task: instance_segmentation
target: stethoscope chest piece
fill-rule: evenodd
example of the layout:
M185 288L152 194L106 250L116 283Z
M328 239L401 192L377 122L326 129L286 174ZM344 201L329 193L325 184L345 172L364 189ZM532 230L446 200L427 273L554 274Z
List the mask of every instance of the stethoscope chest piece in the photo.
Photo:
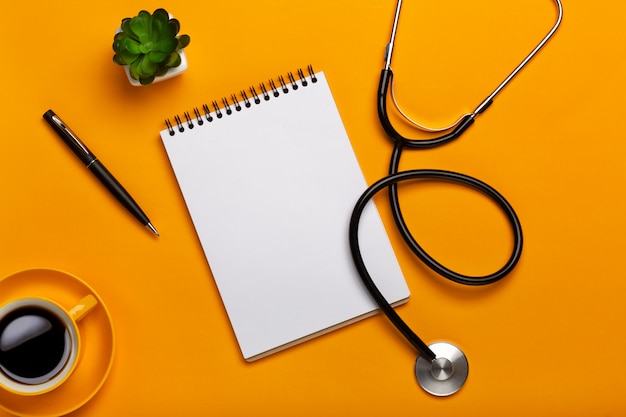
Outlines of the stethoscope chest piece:
M464 384L467 379L469 370L467 358L459 348L452 344L444 342L437 342L428 346L436 354L436 358L432 362L425 359L420 355L417 359L415 365L415 371L418 383L427 392L435 396L448 396L457 392Z

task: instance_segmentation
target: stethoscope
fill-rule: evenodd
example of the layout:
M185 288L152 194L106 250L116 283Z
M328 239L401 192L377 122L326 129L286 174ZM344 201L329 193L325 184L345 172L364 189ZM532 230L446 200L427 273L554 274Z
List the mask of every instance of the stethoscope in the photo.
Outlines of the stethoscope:
M374 282L365 265L359 246L358 231L361 214L368 203L379 191L389 188L389 199L395 223L403 239L416 256L435 272L456 283L474 286L491 284L500 280L512 271L521 257L523 240L521 224L512 206L497 190L482 181L467 175L445 170L423 169L399 171L400 157L404 149L429 149L445 144L459 137L474 121L476 117L487 109L502 90L533 58L551 38L561 24L563 13L561 0L553 0L558 8L557 21L547 34L531 52L472 113L465 114L450 126L439 128L429 128L410 119L398 106L393 90L393 76L391 62L402 2L398 0L390 40L386 47L385 66L381 73L377 101L379 119L385 132L395 142L390 162L389 175L372 184L359 198L354 208L350 222L349 237L352 256L357 270L366 287L382 311L418 352L415 368L416 379L424 390L436 396L447 396L456 393L466 382L469 371L467 358L460 348L449 342L438 342L427 345L418 337L389 304ZM412 235L403 217L398 198L398 183L412 180L430 180L450 182L477 190L487 196L502 210L511 226L513 237L513 247L509 258L499 270L484 276L470 276L455 272L438 262L423 249ZM441 134L429 139L410 139L403 136L394 128L387 115L387 99L390 83L392 100L399 113L415 127L423 131Z

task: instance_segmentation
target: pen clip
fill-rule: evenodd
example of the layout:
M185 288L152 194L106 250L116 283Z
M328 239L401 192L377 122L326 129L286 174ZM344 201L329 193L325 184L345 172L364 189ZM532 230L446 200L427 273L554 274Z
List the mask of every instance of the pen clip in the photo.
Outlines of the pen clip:
M82 142L62 120L55 114L51 116L51 120L55 123L57 127L63 131L66 135L66 137L72 141L74 145L76 145L78 149L82 151L85 155L89 156L92 154L89 150Z

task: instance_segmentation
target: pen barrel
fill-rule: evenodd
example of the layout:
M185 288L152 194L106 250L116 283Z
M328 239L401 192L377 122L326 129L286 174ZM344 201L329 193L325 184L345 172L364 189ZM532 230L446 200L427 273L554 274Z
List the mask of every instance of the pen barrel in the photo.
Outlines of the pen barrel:
M96 159L87 167L121 204L138 220L144 225L149 224L149 219L131 196L125 189L113 176L100 161Z

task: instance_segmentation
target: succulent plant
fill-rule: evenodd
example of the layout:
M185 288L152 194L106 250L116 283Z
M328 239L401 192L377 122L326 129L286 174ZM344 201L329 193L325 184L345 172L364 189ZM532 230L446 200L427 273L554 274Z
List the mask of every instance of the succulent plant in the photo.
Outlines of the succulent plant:
M140 11L136 17L123 19L120 31L114 36L113 49L115 53L113 60L117 65L129 65L129 71L132 78L139 81L143 85L149 85L154 81L155 77L164 75L170 68L174 68L180 65L181 59L179 52L189 44L191 38L187 35L178 35L180 24L178 20L170 17L167 11L161 8L156 10L151 14L144 10Z

